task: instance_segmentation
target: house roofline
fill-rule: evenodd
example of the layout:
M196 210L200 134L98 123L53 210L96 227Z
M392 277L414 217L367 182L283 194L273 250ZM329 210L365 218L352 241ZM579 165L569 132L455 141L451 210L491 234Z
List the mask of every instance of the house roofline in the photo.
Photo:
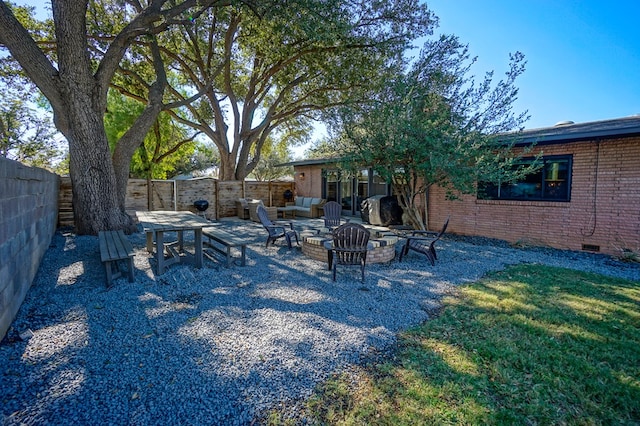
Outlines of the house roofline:
M580 123L569 122L556 124L555 126L543 128L524 130L520 132L507 134L504 136L517 138L516 146L529 145L533 144L544 145L564 143L589 140L601 140L640 135L640 114L628 117L614 119Z
M297 166L306 166L326 164L339 162L342 159L333 157L331 158L322 158L303 160L298 160L285 163L278 164L274 167Z
M621 118L579 123L567 122L562 122L550 127L531 129L527 129L517 132L504 133L501 137L505 142L516 139L515 146L540 145L547 145L567 143L580 141L617 139L621 137L640 136L640 114ZM277 167L292 166L309 166L336 163L340 161L340 157L332 157L292 161L276 165Z

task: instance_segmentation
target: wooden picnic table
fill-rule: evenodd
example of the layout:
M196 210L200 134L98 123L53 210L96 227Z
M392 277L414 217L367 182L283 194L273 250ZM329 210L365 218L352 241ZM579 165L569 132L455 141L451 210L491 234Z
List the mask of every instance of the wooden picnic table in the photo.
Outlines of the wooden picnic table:
M154 253L154 239L155 241L155 256L157 263L157 274L160 275L164 273L165 268L175 263L187 261L193 261L196 267L201 268L203 264L202 233L202 228L212 225L209 221L189 211L137 211L136 215L146 234L146 244L148 253ZM184 231L194 231L194 255L190 256L184 251L183 236ZM165 242L165 232L177 232L179 252L175 250L175 243ZM166 250L168 257L163 254Z

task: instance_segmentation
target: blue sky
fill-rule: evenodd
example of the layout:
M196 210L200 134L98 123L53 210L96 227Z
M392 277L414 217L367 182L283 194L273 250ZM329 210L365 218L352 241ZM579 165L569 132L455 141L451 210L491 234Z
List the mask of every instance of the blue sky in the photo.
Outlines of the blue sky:
M571 120L577 123L629 116L640 113L640 0L615 1L543 0L428 0L427 5L441 20L435 34L454 34L469 45L471 55L479 57L474 74L481 78L486 70L496 70L495 78L502 78L507 68L510 52L520 51L525 55L527 62L526 70L517 83L520 89L515 111L528 110L531 117L524 127L534 128L551 126L559 121Z
M473 70L479 80L487 70L494 70L496 79L502 78L507 68L510 53L521 50L527 61L526 71L517 82L520 92L515 108L517 112L527 110L532 118L525 124L526 129L551 126L560 121L571 120L577 123L624 117L640 113L640 0L555 0L428 0L427 5L441 19L435 34L454 34L469 45L471 55L479 59ZM16 0L21 4L38 4L38 12L46 12L41 2L31 0Z

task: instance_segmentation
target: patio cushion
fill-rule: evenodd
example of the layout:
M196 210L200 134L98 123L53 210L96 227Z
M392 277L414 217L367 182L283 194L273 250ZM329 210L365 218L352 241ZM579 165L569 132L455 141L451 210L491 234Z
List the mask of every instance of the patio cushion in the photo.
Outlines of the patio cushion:
M304 197L296 197L295 201L295 205L298 206L302 207L303 205L303 203Z
M303 207L308 208L311 206L312 198L310 197L304 197L303 202Z
M320 204L320 203L322 199L320 198L312 198L311 201L310 205L315 205Z

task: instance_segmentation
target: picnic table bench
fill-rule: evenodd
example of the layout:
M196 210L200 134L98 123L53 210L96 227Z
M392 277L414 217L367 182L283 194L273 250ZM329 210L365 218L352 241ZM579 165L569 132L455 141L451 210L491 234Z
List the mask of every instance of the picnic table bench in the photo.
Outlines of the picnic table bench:
M208 227L202 229L203 236L208 238L208 241L203 241L203 245L207 245L207 249L211 249L220 253L226 255L227 267L230 267L233 261L233 257L231 255L231 248L239 248L241 252L241 266L245 266L246 262L246 248L247 242L243 239L226 231L216 227ZM223 246L223 248L221 248L214 244L219 244Z
M125 260L127 264L128 276L129 282L134 282L134 265L133 261L134 251L131 243L121 229L117 231L100 231L98 236L101 256L101 262L105 264L106 274L106 283L108 288L112 285L112 280L121 277L122 273L119 265L120 261Z

